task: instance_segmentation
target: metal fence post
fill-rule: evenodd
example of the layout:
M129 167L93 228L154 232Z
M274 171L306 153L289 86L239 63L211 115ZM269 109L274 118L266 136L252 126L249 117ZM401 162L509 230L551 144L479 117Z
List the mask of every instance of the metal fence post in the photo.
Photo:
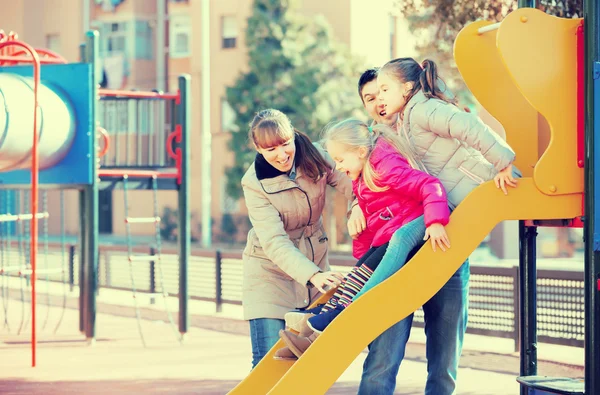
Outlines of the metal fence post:
M520 295L519 291L520 287L519 280L519 265L514 265L512 273L513 283L513 311L514 315L513 320L513 328L514 352L518 352L520 349L520 321L519 317L520 311Z
M68 264L69 286L70 292L73 292L74 288L75 280L75 245L70 245L69 248L68 258L69 262Z
M222 302L223 304L222 295L222 258L221 251L217 249L215 260L216 265L215 272L215 292L216 312L222 312Z
M100 291L101 281L100 276L102 271L101 260L101 255L102 254L98 253L97 258L97 266L96 285L96 295L98 296Z
M156 285L155 266L155 262L156 261L152 260L149 265L149 270L150 288L149 290L152 295L151 294L150 300L150 304L155 304L155 298L154 294L156 293ZM155 247L150 247L150 255L152 256L156 255L156 251Z

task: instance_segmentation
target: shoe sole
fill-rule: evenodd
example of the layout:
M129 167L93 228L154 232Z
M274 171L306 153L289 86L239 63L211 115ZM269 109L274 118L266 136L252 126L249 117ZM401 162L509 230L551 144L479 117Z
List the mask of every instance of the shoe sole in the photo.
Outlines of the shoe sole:
M289 361L296 361L299 359L296 357L281 357L275 356L272 358L276 360Z
M288 336L286 332L281 330L280 337L284 342L288 348L292 351L297 358L301 357L303 353L300 349L298 349Z

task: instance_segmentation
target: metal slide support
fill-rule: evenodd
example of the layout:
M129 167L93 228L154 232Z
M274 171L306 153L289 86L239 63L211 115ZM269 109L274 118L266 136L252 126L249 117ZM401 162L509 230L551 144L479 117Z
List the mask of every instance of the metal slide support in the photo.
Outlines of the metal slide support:
M585 162L584 166L585 178L585 221L584 225L585 243L585 258L584 271L585 305L584 310L585 328L584 332L585 336L584 344L585 352L585 394L600 394L600 327L600 221L597 217L596 197L600 198L600 171L596 168L600 162L600 144L594 144L600 133L600 117L596 118L596 112L600 112L600 104L595 101L595 88L600 90L599 36L600 32L600 3L596 0L584 0L585 67L585 148Z
M537 227L526 226L524 221L519 221L519 239L520 243L519 252L519 298L520 312L519 316L520 362L520 376L537 376L537 284L536 247ZM529 391L527 387L521 386L521 395L528 395Z

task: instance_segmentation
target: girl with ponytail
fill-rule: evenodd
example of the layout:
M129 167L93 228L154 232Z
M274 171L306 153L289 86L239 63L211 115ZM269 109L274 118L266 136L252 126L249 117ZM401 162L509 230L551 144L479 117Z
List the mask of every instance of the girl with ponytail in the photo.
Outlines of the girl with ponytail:
M380 104L384 105L387 114L397 114L396 132L403 144L408 145L417 162L431 175L438 178L446 190L451 209L455 207L475 188L485 182L493 179L498 187L507 195L507 186L516 187L517 169L512 166L516 154L505 141L488 127L475 115L461 111L455 104L455 100L439 77L436 64L428 59L420 64L412 58L399 58L388 62L379 70L377 78ZM456 393L456 384L459 362L468 319L468 301L470 268L468 259L455 273L439 292L423 305L425 325L428 374L424 394L449 395ZM359 393L390 394L394 392L398 370L405 353L413 319L410 315L380 336L370 345L370 352L365 363ZM378 270L384 267L383 261Z
M333 296L317 315L305 314L306 319L292 329L299 330L300 336L288 331L281 331L280 335L289 348L277 351L276 356L291 352L299 358L317 336L354 300L389 277L402 267L413 249L420 246L424 240L430 239L434 251L438 248L444 251L451 246L444 227L449 222L449 209L445 191L439 180L420 170L419 165L405 142L396 135L390 127L380 124L371 127L359 120L349 119L335 124L325 132L324 140L329 153L335 162L337 170L348 175L353 181L353 190L360 208L366 216L367 227L353 243L353 255L359 259L354 269L349 273ZM292 317L286 315L287 326Z
M398 58L386 63L378 72L379 100L385 105L387 114L398 113L397 132L406 144L410 144L417 159L429 173L439 178L446 189L452 207L456 206L477 186L486 181L494 179L497 187L507 194L507 186L516 187L512 163L515 158L515 154L505 141L481 121L476 115L461 111L438 75L437 66L432 60L425 60L420 64L412 58Z

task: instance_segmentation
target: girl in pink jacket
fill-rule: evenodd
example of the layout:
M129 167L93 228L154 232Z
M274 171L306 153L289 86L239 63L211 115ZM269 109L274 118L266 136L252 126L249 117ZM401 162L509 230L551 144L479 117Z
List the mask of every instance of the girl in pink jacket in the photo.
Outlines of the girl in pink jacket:
M325 137L327 150L336 163L336 169L347 174L353 181L353 191L366 218L367 227L354 246L355 252L366 242L370 248L359 260L356 266L319 314L308 318L307 325L316 333L306 337L296 335L289 331L281 331L280 335L294 354L299 358L319 333L356 298L357 294L366 292L364 286L368 283L369 289L386 279L402 266L413 249L421 246L423 239L430 239L434 250L438 247L445 251L450 245L444 226L449 222L449 208L445 190L439 180L418 169L412 155L392 129L384 125L376 125L371 128L365 123L352 118L338 123L327 130ZM394 270L383 273L377 269L381 261L391 259L395 261Z

